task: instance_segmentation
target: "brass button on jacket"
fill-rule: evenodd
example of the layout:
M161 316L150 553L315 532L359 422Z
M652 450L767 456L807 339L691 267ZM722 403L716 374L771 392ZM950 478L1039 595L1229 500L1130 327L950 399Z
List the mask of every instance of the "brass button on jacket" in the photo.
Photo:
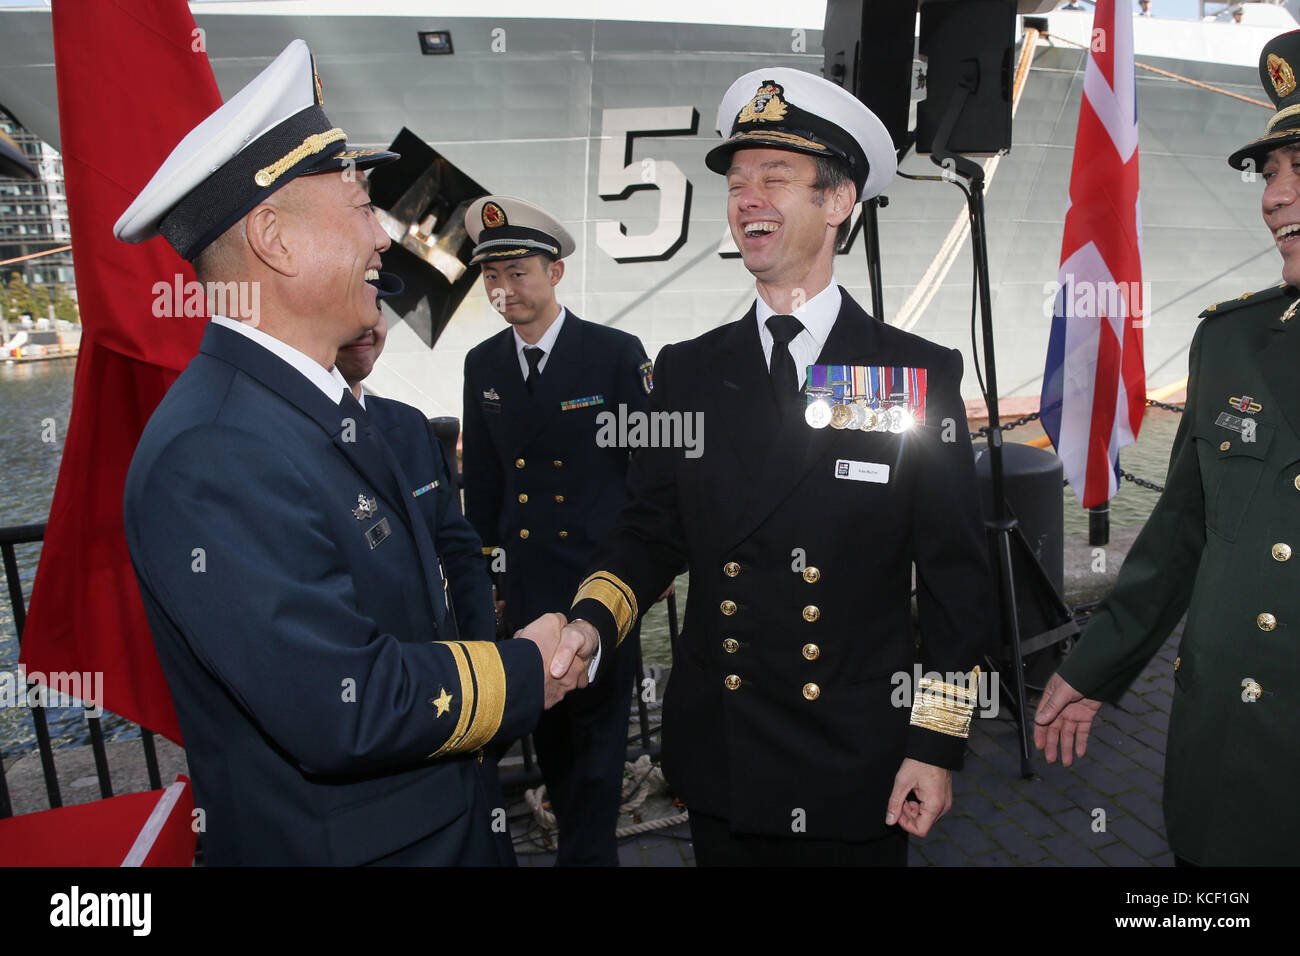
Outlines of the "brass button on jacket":
M568 537L568 533L567 530L559 530L558 533L558 537L563 539Z
M816 583L820 578L820 572L818 568L814 567L807 567L802 574L803 580L808 583Z
M817 644L807 643L802 648L802 654L804 658L810 661L818 659L820 655L820 650Z
M741 568L737 562L732 561L725 564L723 568L724 575L735 578L740 572Z
M556 468L561 468L563 465L563 461L558 459L553 461L553 466Z
M518 499L519 503L527 503L528 499L528 495L526 493L522 493L518 495Z
M564 503L565 499L563 495L555 495L554 498L555 503Z
M738 675L730 674L725 679L724 684L727 689L733 691L737 690L741 685L741 679Z
M810 682L804 685L802 691L804 698L810 701L816 700L820 695L820 689L818 685Z
M723 642L723 648L726 653L733 654L737 652L739 648L739 642L733 638L726 638Z
M525 461L522 457L515 460L515 466L517 469L521 469L525 467Z
M528 529L521 529L519 532L519 537L522 539L527 539L530 533Z
M737 608L736 602L730 600L725 600L721 602L720 608L723 614L727 616L735 615Z
M1300 475L1297 475L1293 482L1295 488L1300 492Z
M1292 555L1292 549L1288 544L1280 542L1273 545L1272 550L1272 555L1275 560L1282 562L1289 560Z
M1257 620L1257 624L1260 629L1267 632L1273 631L1277 625L1277 620L1273 614L1265 612L1258 615Z
M1173 665L1174 670L1176 671L1180 668L1181 660L1181 656L1175 658Z
M819 608L814 605L809 605L803 608L802 615L807 622L816 622L820 617L821 613Z
M1243 697L1250 701L1256 701L1261 697L1263 692L1262 687L1258 682L1250 680L1243 683Z
M1226 440L1221 443L1219 447L1220 451L1224 452L1228 451L1231 447L1231 442Z

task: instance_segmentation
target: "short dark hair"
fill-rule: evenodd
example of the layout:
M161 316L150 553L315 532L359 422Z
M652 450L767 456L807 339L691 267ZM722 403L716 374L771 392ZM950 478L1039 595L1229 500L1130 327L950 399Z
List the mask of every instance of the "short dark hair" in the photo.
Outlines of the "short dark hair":
M816 202L820 205L828 192L833 191L844 185L854 186L846 165L838 159L824 156L814 156L816 175L812 187L819 195ZM838 227L835 246L837 251L845 243L852 229L852 213ZM857 189L854 187L855 199Z

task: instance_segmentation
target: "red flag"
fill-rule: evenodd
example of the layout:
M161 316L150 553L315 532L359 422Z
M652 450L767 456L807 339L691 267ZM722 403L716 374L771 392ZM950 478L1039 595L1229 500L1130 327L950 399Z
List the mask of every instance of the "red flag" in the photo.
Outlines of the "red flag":
M125 476L139 436L162 395L197 351L205 319L185 316L175 289L195 280L191 268L160 238L135 247L115 240L111 227L182 137L222 103L199 33L185 0L55 0L52 16L64 171L83 333L75 377L72 411L44 546L36 574L21 657L29 672L103 671L103 707L180 742L180 730L147 624L124 538L122 504Z
M1142 327L1148 307L1141 277L1141 233L1137 107L1131 14L1115 0L1097 0L1091 46L1088 54L1064 228L1061 261L1041 399L1041 422L1056 448L1073 491L1085 508L1103 504L1116 493L1118 451L1136 440L1146 406Z
M149 866L192 867L198 837L193 827L194 800L188 778L182 775L166 789L117 796L84 804L24 814L0 821L0 867L94 867Z

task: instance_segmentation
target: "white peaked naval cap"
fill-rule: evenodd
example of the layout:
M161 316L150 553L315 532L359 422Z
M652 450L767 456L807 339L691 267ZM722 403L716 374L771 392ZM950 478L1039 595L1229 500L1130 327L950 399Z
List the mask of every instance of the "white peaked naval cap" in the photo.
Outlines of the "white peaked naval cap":
M846 89L820 77L793 68L775 67L752 71L737 79L724 94L717 115L717 128L725 141L708 152L705 163L712 171L726 175L734 151L746 148L773 148L835 158L845 164L857 190L859 202L879 195L891 181L897 167L897 156L888 132L876 115Z

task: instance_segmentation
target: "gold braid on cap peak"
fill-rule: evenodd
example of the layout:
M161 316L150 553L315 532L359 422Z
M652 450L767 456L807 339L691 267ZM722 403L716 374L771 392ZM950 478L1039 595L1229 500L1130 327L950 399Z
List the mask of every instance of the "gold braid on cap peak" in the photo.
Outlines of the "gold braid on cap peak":
M1283 120L1300 113L1300 104L1294 104L1276 112L1270 119L1266 125L1266 133L1273 133L1275 126Z
M268 187L285 172L306 157L320 152L333 143L346 140L346 132L337 127L324 132L313 134L305 138L302 143L280 159L258 171L254 177L255 183L262 188Z
M973 670L969 687L963 687L930 678L922 678L912 707L910 724L951 736L968 738L971 720L977 699L980 671L977 665Z
M582 582L573 601L575 606L581 601L588 598L598 601L611 613L617 628L617 643L621 644L638 618L638 609L635 595L631 588L614 574L604 571L597 571Z

